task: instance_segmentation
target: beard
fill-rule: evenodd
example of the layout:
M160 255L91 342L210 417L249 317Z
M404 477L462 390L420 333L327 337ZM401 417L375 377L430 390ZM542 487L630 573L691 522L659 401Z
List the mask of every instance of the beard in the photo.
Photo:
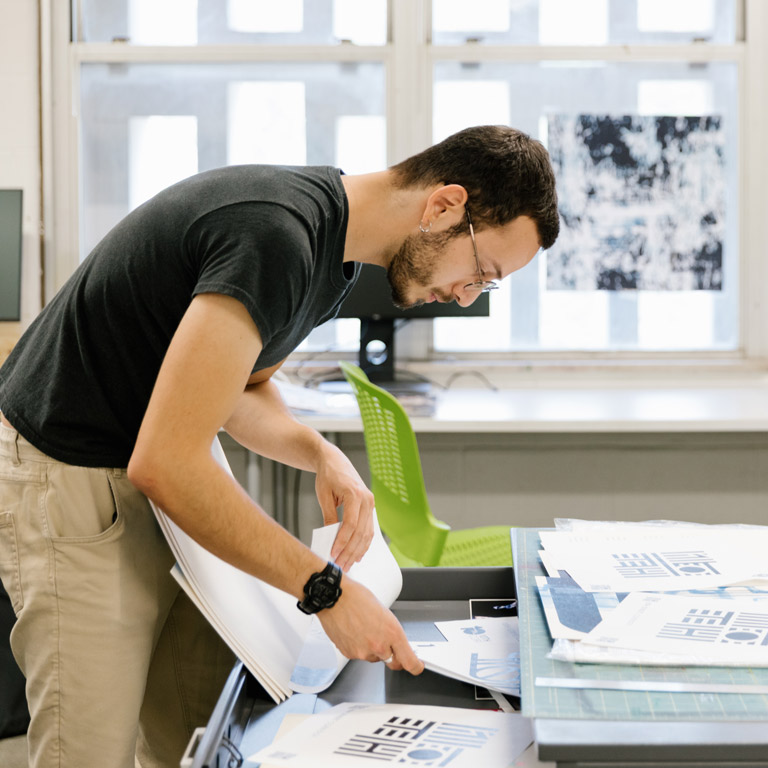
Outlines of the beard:
M392 257L387 270L387 276L390 286L393 303L400 309L409 309L424 304L424 300L413 301L407 296L412 286L423 288L429 287L441 255L446 245L454 238L462 233L463 225L458 225L442 233L410 235L404 240L400 248ZM454 298L433 287L431 291L440 301L451 302Z

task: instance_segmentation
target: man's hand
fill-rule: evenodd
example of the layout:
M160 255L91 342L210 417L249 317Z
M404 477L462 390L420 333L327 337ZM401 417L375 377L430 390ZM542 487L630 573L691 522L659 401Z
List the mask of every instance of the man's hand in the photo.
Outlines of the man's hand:
M327 442L316 475L316 492L321 508L325 525L337 522L338 518L337 508L343 507L343 519L331 552L331 558L346 572L356 562L362 558L372 541L374 529L373 520L374 498L347 457L338 448Z
M391 611L384 607L368 589L345 575L342 579L342 595L332 608L322 610L316 614L328 636L344 656L351 659L360 659L372 662L383 661L393 670L405 670L417 676L424 670L424 664L414 653L399 622Z

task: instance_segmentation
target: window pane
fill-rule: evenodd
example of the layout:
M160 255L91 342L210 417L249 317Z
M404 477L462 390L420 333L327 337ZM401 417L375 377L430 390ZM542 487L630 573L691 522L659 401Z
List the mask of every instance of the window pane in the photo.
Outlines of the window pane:
M459 45L470 41L493 45L530 45L673 44L688 43L699 40L723 44L733 43L736 38L736 0L476 0L469 4L462 0L433 0L432 38L435 45Z
M364 172L366 160L386 157L384 67L377 63L317 63L221 64L86 64L81 67L82 256L86 255L99 239L138 203L161 188L198 171L244 162L340 165L347 172Z
M255 44L262 45L336 45L345 40L358 45L384 45L387 41L387 0L79 0L80 18L76 20L77 40L83 42L125 41L137 45Z
M387 167L386 144L386 121L383 115L340 115L336 121L336 162L346 173L360 174L380 171Z
M302 0L283 0L279 3L275 3L268 0L227 0L227 17L229 28L235 32L256 33L301 33L304 27L303 6Z
M231 82L227 88L228 118L227 164L270 163L292 165L305 165L307 150L306 89L303 81L245 82Z
M444 350L476 350L478 339L499 341L499 347L514 350L730 350L738 348L738 113L736 64L721 62L707 64L574 62L461 64L446 61L435 66L436 94L447 84L461 85L464 114L485 114L487 89L493 86L495 109L509 111L509 123L543 141L549 147L556 172L562 219L561 236L551 250L505 280L491 296L491 319L435 320L435 347ZM446 100L435 98L435 142L458 127ZM479 84L475 97L470 85Z
M128 146L129 166L129 208L133 209L176 181L197 173L197 120L195 116L173 115L152 115L129 118Z

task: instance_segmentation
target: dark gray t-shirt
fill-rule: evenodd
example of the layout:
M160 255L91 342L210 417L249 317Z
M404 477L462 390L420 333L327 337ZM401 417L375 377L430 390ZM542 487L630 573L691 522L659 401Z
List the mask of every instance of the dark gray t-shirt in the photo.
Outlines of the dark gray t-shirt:
M165 190L131 213L106 235L29 328L0 370L0 409L27 440L52 458L80 466L126 467L168 344L193 296L203 293L227 294L242 302L258 327L264 347L253 370L265 369L283 360L318 325L332 318L360 271L343 260L348 208L339 170L329 167L234 166L198 174Z

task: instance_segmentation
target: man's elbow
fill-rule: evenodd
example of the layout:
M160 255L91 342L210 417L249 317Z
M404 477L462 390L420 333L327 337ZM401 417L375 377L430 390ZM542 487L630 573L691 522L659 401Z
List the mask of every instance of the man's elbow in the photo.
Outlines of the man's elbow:
M129 480L137 489L152 500L157 500L161 492L163 470L159 462L145 451L135 449L128 463L127 474Z
M163 507L177 499L187 486L190 475L199 474L200 458L210 458L210 454L200 449L199 453L194 451L183 451L181 445L165 443L161 445L156 442L146 443L139 441L135 446L127 467L127 476L131 483L141 492L159 506Z

